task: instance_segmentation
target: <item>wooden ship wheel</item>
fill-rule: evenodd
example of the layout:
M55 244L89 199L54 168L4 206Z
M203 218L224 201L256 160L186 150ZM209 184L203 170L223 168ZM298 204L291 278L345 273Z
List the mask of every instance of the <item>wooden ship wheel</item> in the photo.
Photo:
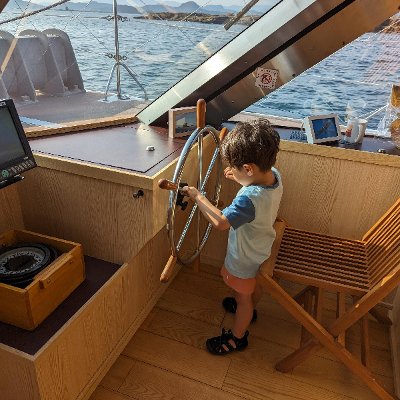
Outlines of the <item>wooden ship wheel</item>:
M219 198L221 186L222 164L219 145L227 133L227 127L219 131L212 127L205 125L206 102L201 98L197 103L196 114L196 128L187 140L177 163L172 180L162 179L158 182L159 187L170 191L167 218L167 231L171 249L171 255L160 277L160 282L168 282L173 273L176 262L186 265L200 260L199 256L210 234L212 226L202 215L196 203L185 201L181 188L186 185L194 186L216 206L220 205ZM196 239L185 248L184 242L189 234ZM189 158L191 158L190 173L185 173L185 164L189 164ZM207 138L207 152L204 151L204 142L206 135L209 135L212 139ZM192 148L195 152L197 147L197 157L193 156ZM186 212L185 216L181 215L181 211ZM210 145L215 148L209 151ZM211 154L211 158L206 156Z

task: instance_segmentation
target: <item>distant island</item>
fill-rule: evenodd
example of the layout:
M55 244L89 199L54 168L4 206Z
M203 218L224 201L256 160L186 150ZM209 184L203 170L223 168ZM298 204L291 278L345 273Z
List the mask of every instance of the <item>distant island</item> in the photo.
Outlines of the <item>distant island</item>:
M173 1L166 0L162 3L146 4L141 7L124 4L118 4L118 14L131 14L133 19L182 21L203 23L210 24L224 24L230 20L237 12L241 10L241 6L225 5L214 5L206 4L204 7L192 0L179 4ZM106 3L101 0L92 0L87 3L87 1L74 0L58 6L54 7L54 11L69 12L95 12L112 14L113 10L112 0L110 0ZM46 3L41 0L14 0L8 2L3 12L17 12L22 13L22 10L28 11L40 10ZM384 22L373 30L373 32L396 33L400 33L400 16L397 14ZM265 6L255 7L250 10L251 15L245 15L236 23L248 26L259 18L263 14L269 10ZM130 18L125 17L120 17L126 20Z
M136 15L135 19L160 20L182 21L191 22L195 22L213 24L224 24L230 20L233 16L233 14L223 15L199 14L183 13L161 12L163 13L150 13L145 15L137 16ZM259 18L257 14L256 16L244 16L237 22L238 24L249 25Z
M188 1L174 6L166 1L161 4L144 4L140 7L126 4L118 4L118 13L133 14L143 15L146 19L148 14L175 14L179 15L186 14L191 14L202 15L200 13L213 17L224 16L226 19L228 15L236 14L241 8L237 6L209 5L201 6L193 1ZM112 13L113 9L112 1L110 0L107 3L100 0L84 1L74 0L58 6L54 7L55 10L60 11L100 12L105 13ZM24 10L36 10L41 8L48 3L42 3L42 0L33 1L25 0L15 0L8 2L4 10L6 12L10 11L13 12ZM262 11L254 7L251 14L261 15ZM150 17L147 19L156 19Z

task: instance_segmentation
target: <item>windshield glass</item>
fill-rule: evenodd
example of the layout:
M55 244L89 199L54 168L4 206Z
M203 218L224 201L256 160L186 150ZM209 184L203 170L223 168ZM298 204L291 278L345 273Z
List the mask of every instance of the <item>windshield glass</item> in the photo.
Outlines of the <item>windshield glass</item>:
M338 114L341 123L345 125L348 115L354 115L368 119L368 128L378 135L384 135L386 130L384 124L385 116L393 84L400 84L400 65L399 61L400 47L400 13L381 24L372 32L366 33L275 91L249 107L246 111L298 119L313 115L334 113Z
M28 1L10 0L0 17L0 57L3 73L0 82L0 96L14 98L22 122L27 126L61 127L88 121L98 122L108 118L132 117L150 102L159 96L203 62L279 2L275 0L189 1L175 0L159 2L147 0L93 0L82 2L39 0Z

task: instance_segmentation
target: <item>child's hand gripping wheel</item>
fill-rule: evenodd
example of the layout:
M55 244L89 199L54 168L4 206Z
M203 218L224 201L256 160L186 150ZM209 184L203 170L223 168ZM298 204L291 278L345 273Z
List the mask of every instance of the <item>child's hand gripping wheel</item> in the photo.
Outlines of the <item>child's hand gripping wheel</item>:
M158 186L162 189L172 190L176 190L178 186L178 185L173 182L166 179L160 179L158 183ZM185 194L180 190L179 189L176 198L176 206L180 206L182 211L184 211L187 207L188 203L187 201L183 201L185 196ZM180 183L179 186L180 189L187 185L187 183Z

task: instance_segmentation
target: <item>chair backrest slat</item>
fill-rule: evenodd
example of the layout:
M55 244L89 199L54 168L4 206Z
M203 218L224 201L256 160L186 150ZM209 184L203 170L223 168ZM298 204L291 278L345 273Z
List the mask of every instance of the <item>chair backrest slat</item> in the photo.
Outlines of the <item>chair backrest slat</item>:
M394 268L399 265L400 261L400 197L395 204L390 208L364 236L363 239L366 249L369 276L373 285L383 278Z
M381 236L372 242L372 241L366 244L367 248L367 254L370 260L374 259L375 257L379 256L382 248L386 250L390 250L395 244L396 239L400 238L400 218L399 216L398 221L394 221L394 224L386 227L386 229Z
M379 235L387 224L390 224L391 220L400 214L400 197L391 208L373 225L367 233L363 236L362 241L366 243L373 241L375 237Z
M400 251L392 252L388 257L384 253L382 258L375 261L374 262L377 267L372 271L370 272L369 277L370 281L374 284L380 280L394 268L400 264ZM400 241L398 243L400 246Z

